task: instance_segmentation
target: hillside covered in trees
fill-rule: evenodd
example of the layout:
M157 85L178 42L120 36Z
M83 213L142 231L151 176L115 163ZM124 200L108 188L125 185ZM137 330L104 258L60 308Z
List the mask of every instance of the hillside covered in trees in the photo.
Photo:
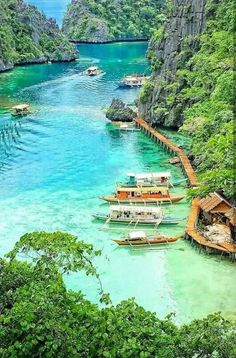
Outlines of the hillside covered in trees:
M31 63L43 63L49 61L69 61L75 59L75 51L73 46L63 34L53 19L48 19L38 11L36 7L28 4L21 0L0 0L0 71L8 70L14 66L14 64Z
M165 18L163 14L165 0L77 0L72 0L65 15L63 25L63 30L72 41L97 42L107 42L116 40L133 39L148 39L159 24L162 24Z
M93 258L100 253L95 251L91 245L78 241L76 237L66 233L57 232L53 233L37 232L24 235L8 255L8 259L0 259L0 357L52 357L63 358L68 357L109 358L150 358L154 357L167 358L189 358L198 357L233 358L236 354L236 327L234 322L224 319L218 314L211 315L204 319L194 321L179 327L172 322L171 315L162 320L154 314L137 305L134 300L129 299L116 305L112 305L107 295L100 291L101 301L105 304L102 308L86 299L80 291L76 292L67 289L64 280L64 275L69 273L83 271L87 274L97 277L99 286L99 277L93 265ZM25 259L31 258L30 262L16 260L19 254L24 255Z
M155 125L161 125L178 128L192 136L193 141L191 153L194 157L194 163L198 171L201 184L200 190L194 192L202 195L216 189L222 189L228 198L232 198L234 194L234 179L233 164L234 160L233 145L233 10L234 0L227 0L223 2L218 0L194 0L190 1L183 1L181 7L175 0L169 18L162 30L157 31L150 44L148 55L151 61L153 72L151 79L142 90L140 98L140 110L145 119Z

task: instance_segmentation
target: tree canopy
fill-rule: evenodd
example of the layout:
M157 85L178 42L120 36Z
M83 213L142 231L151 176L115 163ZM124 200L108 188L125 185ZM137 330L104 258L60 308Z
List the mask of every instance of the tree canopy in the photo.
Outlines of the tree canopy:
M103 357L120 358L135 357L185 358L200 357L212 357L227 358L236 356L236 323L224 319L220 314L211 315L202 320L197 320L179 327L173 323L171 314L164 319L160 319L154 314L137 305L133 299L123 301L115 306L108 299L102 307L90 302L82 293L68 290L64 282L64 273L83 270L88 274L99 277L93 264L93 258L100 253L94 250L92 246L80 241L74 236L67 233L55 232L56 233L36 232L23 235L5 259L0 259L0 356L21 358L32 357ZM99 286L100 296L105 295Z
M63 30L71 40L79 41L102 42L124 39L140 38L145 39L149 39L156 27L162 24L165 19L164 11L165 7L165 1L159 0L86 0L72 0L65 15L63 25Z

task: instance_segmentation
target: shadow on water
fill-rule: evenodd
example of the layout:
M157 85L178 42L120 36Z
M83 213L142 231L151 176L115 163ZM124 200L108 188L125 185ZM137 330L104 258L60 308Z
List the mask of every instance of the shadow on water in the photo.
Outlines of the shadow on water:
M8 120L2 123L0 130L0 173L3 173L10 169L12 165L16 162L19 156L20 152L30 153L33 154L38 154L30 149L30 144L34 143L34 139L25 138L25 134L29 134L28 133L34 137L45 136L40 130L32 129L32 125L34 126L41 125L40 121L36 120L28 116L26 117L20 117L20 119Z

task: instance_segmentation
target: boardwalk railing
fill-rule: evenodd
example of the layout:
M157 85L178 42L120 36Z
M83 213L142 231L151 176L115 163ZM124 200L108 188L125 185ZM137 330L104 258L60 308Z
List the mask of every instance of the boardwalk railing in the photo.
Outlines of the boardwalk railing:
M188 158L185 152L175 144L173 143L167 138L162 134L155 129L150 126L144 119L140 118L136 118L135 121L137 126L141 129L152 138L156 141L163 145L172 153L178 156L182 165L182 167L188 179L190 187L196 187L199 185L197 181L196 175Z

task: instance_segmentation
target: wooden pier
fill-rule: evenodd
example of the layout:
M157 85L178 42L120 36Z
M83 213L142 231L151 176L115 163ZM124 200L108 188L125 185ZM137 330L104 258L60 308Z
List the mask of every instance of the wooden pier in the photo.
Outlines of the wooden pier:
M185 152L175 144L173 143L167 138L162 134L155 129L150 126L146 121L141 118L136 118L135 121L137 126L141 129L153 139L161 145L163 145L167 150L173 154L174 154L179 157L180 161L180 162L191 187L196 187L199 185L197 181L196 175L188 158Z
M199 199L193 199L191 207L187 225L185 231L185 238L196 242L203 247L209 252L214 252L229 255L232 259L236 259L236 245L227 242L221 243L214 243L205 238L198 230L197 227L200 212ZM199 186L194 169L193 169L189 159L184 151L155 129L150 126L144 119L140 118L136 118L135 121L137 126L145 133L161 145L163 145L170 153L174 154L179 157L183 170L188 179L189 185L194 188Z

